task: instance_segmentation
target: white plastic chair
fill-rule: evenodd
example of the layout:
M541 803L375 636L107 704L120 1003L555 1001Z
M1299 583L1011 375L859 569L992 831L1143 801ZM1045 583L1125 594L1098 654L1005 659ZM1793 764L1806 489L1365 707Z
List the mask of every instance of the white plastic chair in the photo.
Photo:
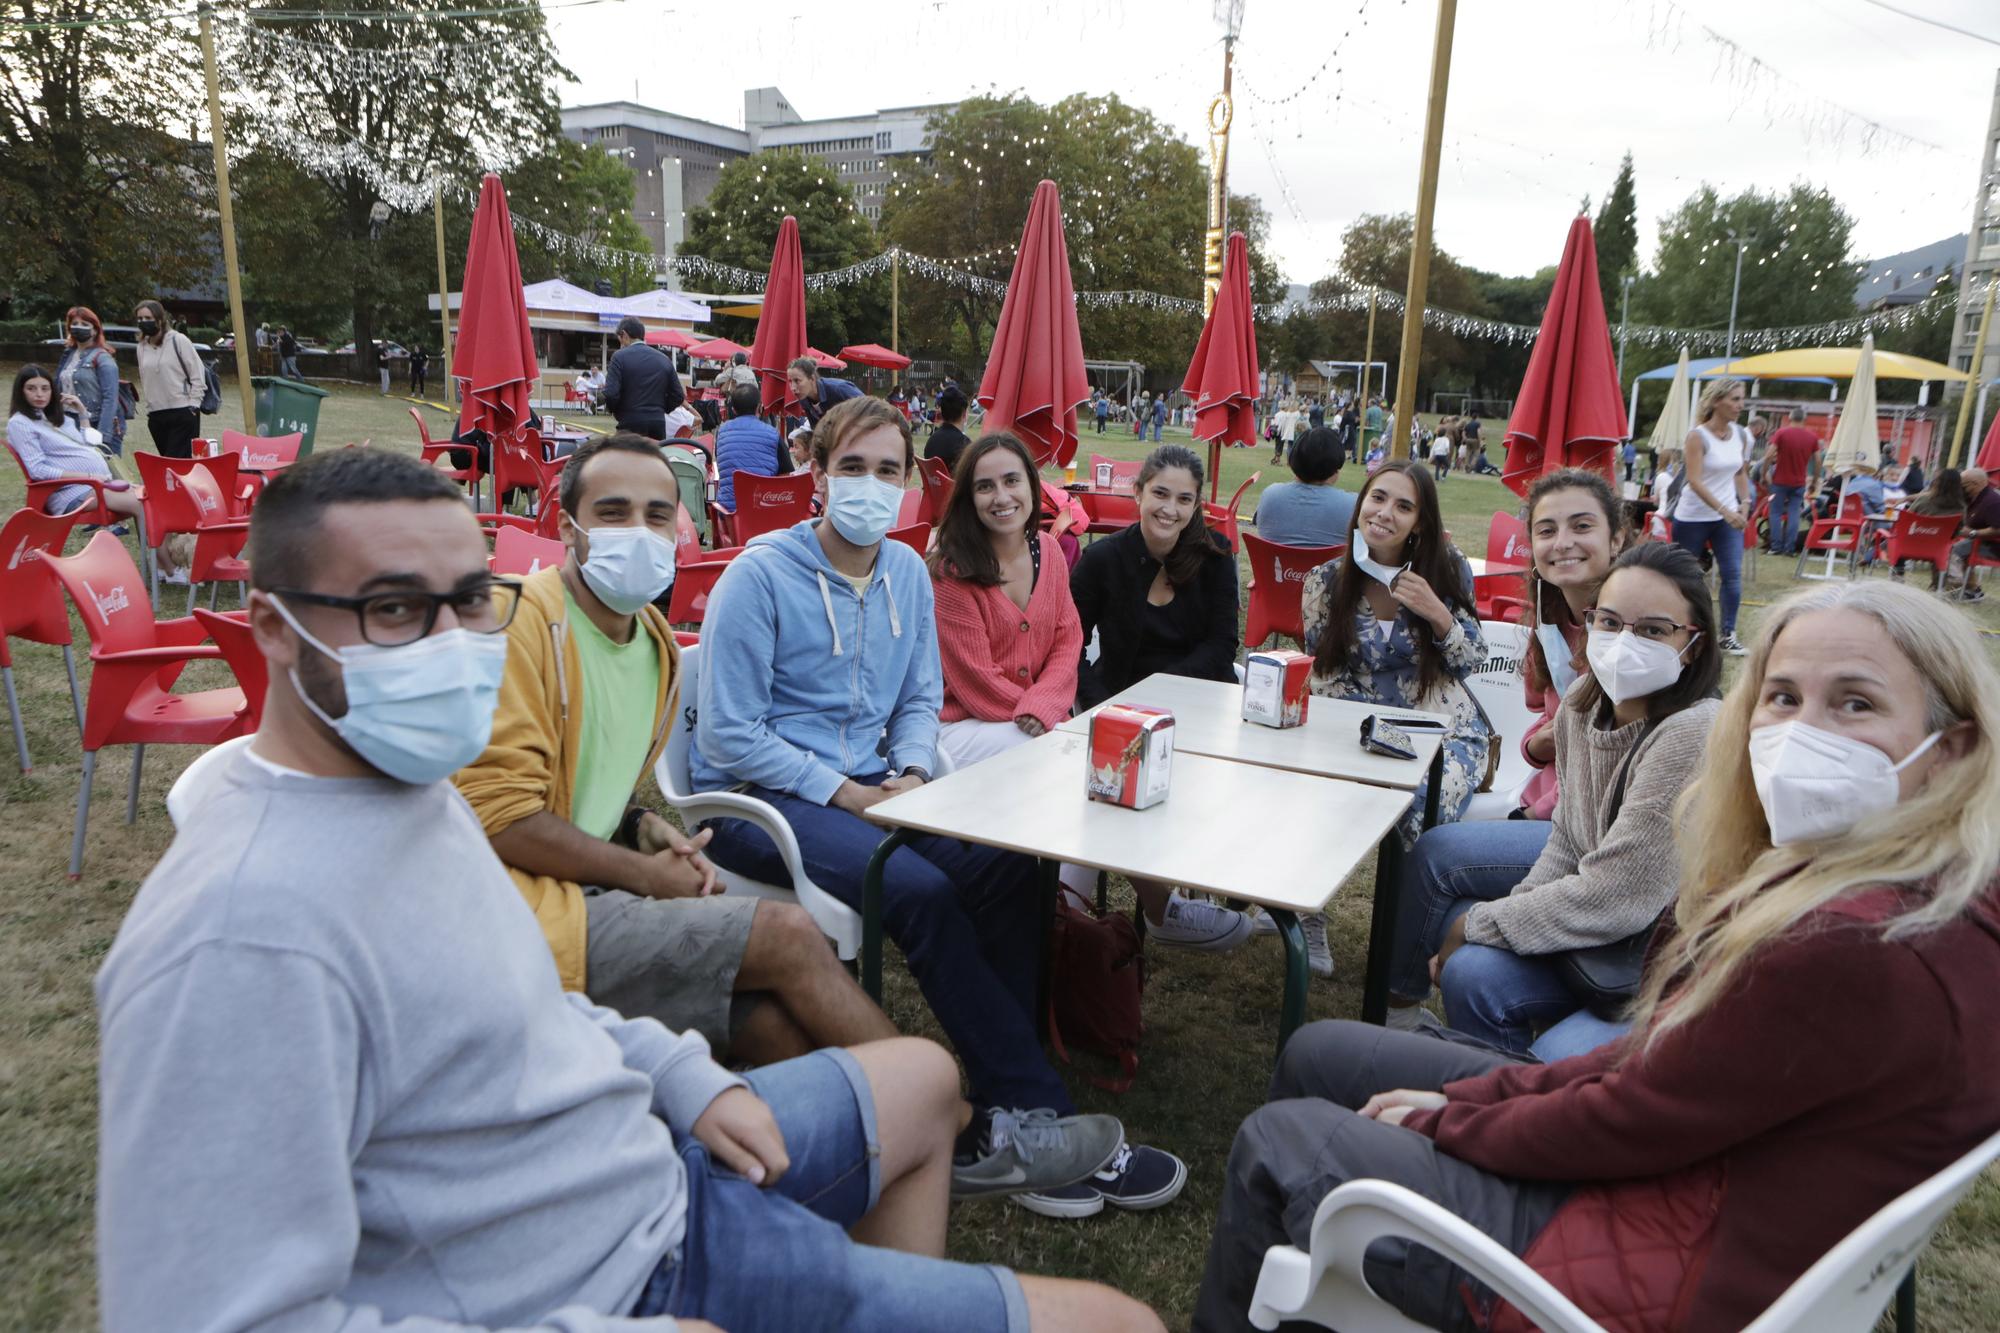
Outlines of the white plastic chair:
M166 806L170 820L177 829L207 798L208 791L228 760L253 740L255 735L246 734L212 745L196 757L174 781L166 797Z
M1361 1263L1369 1245L1378 1239L1403 1238L1437 1251L1499 1294L1545 1333L1604 1333L1604 1329L1510 1251L1442 1207L1401 1186L1380 1180L1358 1180L1339 1187L1323 1200L1314 1218L1310 1254L1286 1245L1268 1249L1248 1313L1252 1325L1273 1330L1284 1320L1299 1320L1327 1327L1381 1333L1426 1333L1428 1326L1414 1322L1370 1290ZM1934 1232L1987 1166L2000 1159L1999 1132L1944 1169L1891 1201L1845 1237L1793 1283L1744 1333L1869 1333Z
M1490 791L1474 794L1461 820L1502 820L1520 804L1518 796L1535 771L1521 752L1521 739L1540 718L1539 712L1527 706L1520 667L1532 635L1526 627L1508 622L1481 621L1481 632L1487 647L1487 659L1465 682L1501 737L1500 764Z
M789 887L764 883L717 866L717 877L730 893L799 903L828 937L842 961L857 957L862 933L860 914L818 887L805 872L799 847L790 826L772 805L753 797L733 792L695 792L690 775L689 750L698 710L701 657L699 645L680 650L679 715L669 727L666 744L655 767L655 778L664 798L690 829L705 819L741 818L757 826L772 839L792 880Z

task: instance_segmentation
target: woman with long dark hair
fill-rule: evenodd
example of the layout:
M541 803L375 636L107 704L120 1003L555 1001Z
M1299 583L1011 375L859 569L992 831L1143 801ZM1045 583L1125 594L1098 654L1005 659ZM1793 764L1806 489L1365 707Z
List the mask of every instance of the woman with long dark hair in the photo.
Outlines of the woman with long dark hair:
M18 456L30 480L47 480L64 476L92 477L105 482L115 481L104 455L82 438L81 428L67 421L55 398L55 384L46 369L31 363L18 370L12 384L6 433L9 447ZM52 514L66 514L94 500L93 487L77 484L61 487L52 493L45 509ZM135 517L142 511L136 492L118 483L119 489L102 491L105 505L118 514Z
M104 338L101 320L89 307L71 307L65 314L66 345L56 371L55 379L62 409L73 424L98 430L103 448L114 454L121 454L126 422L120 399L120 378L115 354Z
M134 313L139 332L138 355L140 394L156 451L166 458L191 458L193 440L200 430L199 408L206 385L205 370L191 341L173 327L162 303L151 299L140 302Z
M1626 1027L1607 1012L1635 982L1644 941L1672 900L1677 878L1673 807L1699 766L1717 713L1722 661L1714 602L1697 559L1675 545L1647 542L1620 555L1587 611L1586 669L1565 694L1552 732L1563 791L1552 821L1498 821L1441 825L1418 840L1400 902L1391 1027L1413 1027L1432 981L1442 987L1449 1026L1499 1049L1555 1060L1578 1054L1622 1034ZM1591 985L1581 985L1567 955L1623 943L1624 953L1597 957Z
M1099 639L1097 660L1079 663L1077 706L1088 709L1158 672L1233 683L1240 628L1236 565L1220 538L1207 527L1201 502L1204 483L1203 462L1181 445L1161 445L1148 454L1134 485L1139 521L1088 546L1069 580L1085 644L1095 631ZM1170 891L1168 886L1147 881L1133 884L1154 937L1162 943L1214 950L1232 949L1249 937L1253 924L1245 914Z
M993 431L961 449L950 501L938 525L936 542L928 560L933 580L943 683L938 749L962 768L1046 732L1068 716L1076 695L1077 664L1083 640L1063 553L1056 539L1040 530L1040 483L1032 457L1017 436Z

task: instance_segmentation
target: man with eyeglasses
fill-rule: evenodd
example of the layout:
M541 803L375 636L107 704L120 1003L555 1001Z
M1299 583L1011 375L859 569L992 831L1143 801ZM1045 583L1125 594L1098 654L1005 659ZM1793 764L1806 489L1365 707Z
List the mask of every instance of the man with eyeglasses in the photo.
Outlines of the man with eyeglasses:
M752 1331L818 1321L856 1329L1159 1328L1149 1311L1108 1289L941 1261L958 1088L954 1063L928 1041L899 1039L816 1053L738 1078L711 1060L705 1041L565 995L543 935L448 775L486 744L519 586L487 575L485 544L457 489L431 469L386 450L323 453L285 472L260 497L250 537L252 633L271 670L262 730L226 764L138 894L99 976L101 1125L97 1231L102 1322L106 1330L332 1328Z
M621 433L583 444L565 465L559 495L559 530L570 552L562 564L527 577L512 626L491 741L454 779L544 929L564 986L628 1015L654 1017L673 1031L699 1031L715 1052L744 1063L767 1064L812 1050L894 1037L895 1028L844 969L807 912L797 905L719 894L714 870L702 852L711 835L688 836L633 799L677 716L679 649L656 600L674 580L678 485L657 444L641 436Z

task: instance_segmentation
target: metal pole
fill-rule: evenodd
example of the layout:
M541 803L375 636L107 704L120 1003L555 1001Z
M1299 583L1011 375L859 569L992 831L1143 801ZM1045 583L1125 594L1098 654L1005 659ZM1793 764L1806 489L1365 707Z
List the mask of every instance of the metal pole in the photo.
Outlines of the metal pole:
M1360 376L1360 396L1357 409L1360 419L1360 427L1356 437L1361 443L1361 453L1364 461L1368 451L1366 433L1366 412L1369 402L1372 373L1372 354L1376 312L1377 292L1371 288L1369 295L1368 317L1363 360Z
M1995 303L1996 291L2000 291L2000 275L1996 275L1988 281L1972 363L1974 382L1981 386L1980 400L1983 412L1984 390L1987 377L1984 366ZM1964 409L1964 399L1962 395L1954 441L1949 456L1961 467L1967 466L1969 460L1962 451L1967 447L1968 414Z
M891 351L899 353L899 279L900 251L892 248L891 252L892 264L891 325ZM892 373L892 384L900 385L900 369L894 369Z
M1635 279L1634 275L1627 274L1622 277L1623 291L1621 309L1621 321L1617 361L1617 375L1622 384L1627 335L1629 324L1629 301L1631 288Z
M1208 115L1211 150L1211 174L1207 229L1204 240L1204 318L1212 311L1220 286L1227 232L1227 196L1226 185L1229 131L1233 118L1232 81L1234 32L1225 35L1225 57L1222 93L1211 102Z
M1731 231L1728 236L1737 246L1734 278L1725 352L1725 361L1733 360L1733 348L1737 317L1743 257L1747 245L1755 242L1756 237L1739 238Z
M255 394L251 379L249 340L242 302L226 144L219 92L219 79L210 8L204 3L199 10L200 34L212 135L224 267L235 345L234 350L245 434L255 432Z
M434 180L434 222L438 269L441 327L442 331L441 354L446 404L453 403L455 386L452 376L451 320L449 310L444 220L441 180Z
M1456 0L1439 0L1422 158L1399 361L1396 408L1391 428L1390 456L1399 459L1408 457L1410 428L1414 421L1424 314L1427 296L1433 221L1455 20Z

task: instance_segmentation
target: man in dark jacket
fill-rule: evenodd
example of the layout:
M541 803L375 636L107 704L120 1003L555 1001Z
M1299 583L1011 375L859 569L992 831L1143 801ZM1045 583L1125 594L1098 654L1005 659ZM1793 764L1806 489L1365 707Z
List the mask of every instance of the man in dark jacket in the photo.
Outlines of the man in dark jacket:
M792 395L805 412L808 423L816 426L824 411L842 401L861 396L861 390L849 381L819 375L817 365L810 357L801 357L791 363L787 371L788 386Z
M955 470L959 455L969 442L963 427L968 401L963 391L955 386L949 386L940 392L938 399L938 425L927 440L925 452L927 458L942 459L948 468Z
M616 328L620 349L610 357L602 396L606 409L614 416L619 430L637 433L657 441L667 438L666 415L682 405L686 397L669 355L645 343L645 327L639 319L627 316Z

